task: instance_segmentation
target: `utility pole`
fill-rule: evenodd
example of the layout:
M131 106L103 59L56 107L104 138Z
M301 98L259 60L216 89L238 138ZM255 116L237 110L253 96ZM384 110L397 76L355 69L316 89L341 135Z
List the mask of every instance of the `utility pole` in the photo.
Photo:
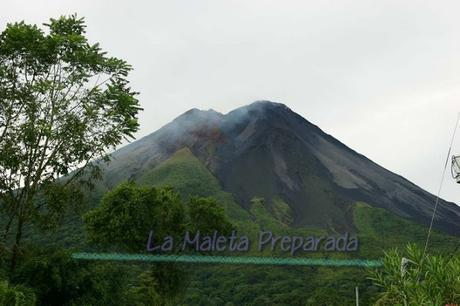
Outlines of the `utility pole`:
M356 304L356 306L359 306L359 291L358 287L355 287Z

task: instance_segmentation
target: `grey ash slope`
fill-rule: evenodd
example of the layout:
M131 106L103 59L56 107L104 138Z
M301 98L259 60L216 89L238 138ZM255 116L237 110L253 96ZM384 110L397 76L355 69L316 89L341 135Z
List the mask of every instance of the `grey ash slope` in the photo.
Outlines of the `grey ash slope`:
M263 197L268 205L275 199L281 199L291 207L294 219L292 226L326 227L338 230L352 228L351 205L357 201L364 201L373 206L384 208L393 213L425 225L429 223L434 203L434 196L403 178L381 167L364 156L354 151L289 109L286 105L265 101L260 101L223 115L214 111L190 110L159 130L115 152L113 161L106 171L106 185L112 186L122 180L130 178L135 179L161 163L181 148L188 147L217 178L225 191L232 193L240 205L248 208L253 197ZM441 200L434 226L454 235L460 235L460 206Z

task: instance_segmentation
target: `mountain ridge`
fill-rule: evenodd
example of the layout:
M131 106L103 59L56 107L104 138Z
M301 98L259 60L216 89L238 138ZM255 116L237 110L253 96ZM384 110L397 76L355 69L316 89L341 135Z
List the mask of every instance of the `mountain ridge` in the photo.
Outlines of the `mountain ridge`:
M363 201L373 206L383 208L397 215L424 225L429 224L434 203L434 196L403 177L382 167L365 156L355 151L290 109L284 104L267 101L257 101L224 114L211 110L205 111L191 109L156 131L113 153L113 162L107 168L106 182L111 186L124 179L136 179L149 169L153 169L182 148L188 148L216 177L225 191L231 193L243 208L248 209L253 197L262 197L270 203L277 197L288 203L294 214L295 226L325 226L332 224L344 229L353 228L353 221L346 215L352 202ZM454 235L460 236L460 207L442 199L434 226Z

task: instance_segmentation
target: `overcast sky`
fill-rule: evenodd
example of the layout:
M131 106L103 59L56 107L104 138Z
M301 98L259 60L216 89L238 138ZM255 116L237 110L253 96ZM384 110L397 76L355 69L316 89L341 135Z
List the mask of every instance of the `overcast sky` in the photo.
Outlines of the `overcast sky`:
M339 140L383 166L433 193L437 192L448 147L460 105L460 1L368 1L302 1L238 0L182 1L46 0L1 0L0 5L0 27L4 28L7 22L21 21L40 24L60 15L74 13L86 18L88 36L92 42L98 42L109 54L127 60L135 69L131 76L132 87L141 93L140 98L144 111L140 117L141 129L137 135L141 137L156 130L190 108L214 109L223 113L257 100L269 100L283 103ZM448 176L442 194L443 198L460 203L460 185L456 185ZM460 155L460 132L452 150Z

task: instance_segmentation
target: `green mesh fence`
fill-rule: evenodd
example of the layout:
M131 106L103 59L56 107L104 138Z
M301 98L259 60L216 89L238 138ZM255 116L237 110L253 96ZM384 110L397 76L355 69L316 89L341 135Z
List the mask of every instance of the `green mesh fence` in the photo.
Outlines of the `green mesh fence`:
M72 258L79 260L98 260L121 261L156 262L168 262L191 263L226 264L263 265L280 265L303 266L313 266L354 267L363 267L372 268L382 266L382 260L350 259L332 259L310 258L285 258L273 257L251 256L222 256L200 255L159 255L137 254L107 253L73 253Z

